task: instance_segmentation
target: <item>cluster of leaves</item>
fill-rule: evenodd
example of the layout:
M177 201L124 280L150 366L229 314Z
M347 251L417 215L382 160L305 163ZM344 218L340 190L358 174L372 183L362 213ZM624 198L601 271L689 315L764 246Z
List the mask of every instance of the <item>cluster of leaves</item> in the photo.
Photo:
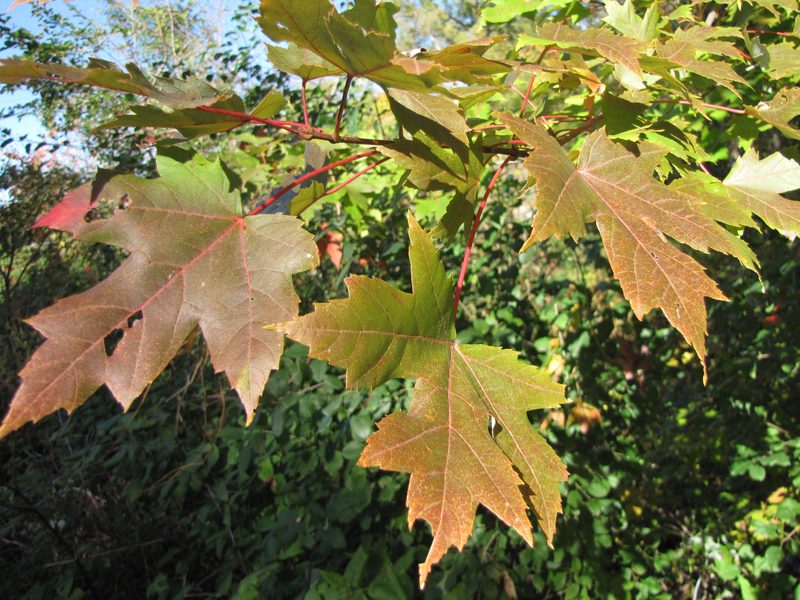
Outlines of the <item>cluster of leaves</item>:
M536 514L548 542L552 542L566 470L533 425L528 411L560 405L565 395L544 371L517 361L517 352L459 342L454 326L471 248L490 192L513 159L522 158L535 192L533 228L522 250L551 238L584 237L587 223L595 222L616 280L638 318L658 307L707 367L705 298L727 299L696 256L714 250L757 272L758 260L741 231L758 227L753 217L793 239L800 231L800 207L781 195L800 186L800 165L780 150L760 159L756 148L741 154L721 181L705 165L733 135L711 142L680 122L698 114L710 120L732 114L747 119L750 146L762 129L800 140L793 120L800 111L796 8L780 2L752 12L732 6L704 14L702 5L651 6L641 17L630 0L623 6L609 0L602 15L581 2L495 2L483 12L486 22L503 23L522 16L530 30L510 41L503 34L410 55L397 49L393 4L359 0L341 14L326 0L262 0L258 24L271 40L268 57L276 69L301 78L301 118L277 120L285 100L277 91L268 93L250 112L234 92L202 80L148 79L132 64L126 71L95 59L85 69L16 59L0 61L0 80L11 84L33 80L92 85L150 99L106 126L171 127L184 136L160 144L157 179L107 174L69 194L38 223L69 232L80 240L111 244L129 253L118 270L96 287L44 310L29 322L48 339L21 372L22 383L0 428L0 436L62 408L72 411L104 384L127 410L197 329L203 332L215 370L225 373L251 421L271 371L278 367L286 335L310 346L311 355L347 369L347 387L372 389L397 376L417 380L409 411L382 419L361 457L361 464L412 473L408 496L410 522L421 517L433 526L434 542L420 570L420 585L450 546L465 546L478 504L485 506L532 544L528 508ZM314 267L318 249L297 217L387 162L404 171L402 182L418 196L436 194L441 220L428 234L409 216L412 294L381 281L356 276L346 280L351 298L326 304L301 318L291 275ZM303 140L373 147L321 165L309 160L304 174L266 194L250 195L244 175L175 145L188 139L232 130L248 122L271 127ZM345 135L347 102L353 83L377 84L396 137ZM331 132L312 123L306 97L307 82L325 78L344 80ZM463 226L467 244L455 290L434 247L434 236L453 250ZM381 158L330 188L321 177L330 170L378 154ZM498 155L505 156L478 203L485 167ZM746 87L756 83L763 96L745 103ZM496 110L521 99L518 116ZM787 39L769 44L753 34Z
M722 284L734 301L712 307L709 348L720 359L705 390L676 333L661 319L634 320L600 252L596 233L579 246L550 240L518 257L507 251L506 239L524 234L524 226L512 216L514 182L506 183L484 216L459 325L459 342L519 347L566 383L576 404L536 417L547 420L546 434L573 473L553 551L538 531L534 550L486 511L479 511L472 537L461 554L450 553L430 575L423 597L533 597L553 595L673 598L692 595L699 579L698 597L790 597L798 579L795 503L800 466L795 432L799 416L794 396L800 360L794 338L800 315L791 299L798 292L798 257L776 235L754 238L768 291L739 270L720 263ZM0 448L0 576L10 597L130 597L185 597L200 594L223 597L392 598L412 596L417 565L427 553L425 531L407 531L402 495L408 478L400 474L367 471L355 465L376 418L408 406L410 387L394 379L370 393L346 391L340 370L307 357L303 347L289 342L279 371L272 375L253 422L247 429L223 378L215 378L201 342L186 347L129 413L119 413L107 393L99 393L68 419L50 419L7 438ZM385 233L361 239L350 215L325 205L314 220L344 234L343 265L405 285L404 246ZM17 303L45 303L59 293L48 282L78 278L94 252L108 247L62 243L65 263L43 259L16 289ZM328 260L296 280L299 295L316 301L340 293L340 274ZM391 211L392 201L376 194L371 210ZM386 264L360 267L359 260L377 253ZM36 345L30 338L19 360ZM33 205L42 189L31 189Z

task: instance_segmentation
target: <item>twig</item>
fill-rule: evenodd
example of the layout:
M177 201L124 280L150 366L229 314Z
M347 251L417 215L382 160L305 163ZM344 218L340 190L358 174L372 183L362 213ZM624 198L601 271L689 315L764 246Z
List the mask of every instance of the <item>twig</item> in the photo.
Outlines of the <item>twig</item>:
M354 145L387 146L394 144L398 140L388 139L380 139L338 135L338 139L332 134L316 127L307 130L302 123L269 119L265 119L244 113L205 106L196 108L207 112L222 114L240 119L244 122L250 122L274 126L307 140L315 139L333 142L341 142ZM510 149L499 149L491 151L496 154L504 154L517 157L525 155Z
M596 117L591 119L579 127L566 132L556 139L562 145L577 136L581 133L592 128L604 120L604 117Z
M461 268L455 290L453 314L454 319L457 313L472 247L473 247L476 233L482 214L492 190L506 166L512 157L508 156L502 163L494 174L486 189L473 221L472 227L469 238L462 261Z
M260 212L272 204L293 188L308 180L313 178L322 173L339 166L370 156L378 154L377 150L373 149L366 152L351 156L329 164L309 172L299 177L289 184L271 196L265 201L257 204L246 216L251 216Z
M700 105L704 107L725 111L734 114L746 114L746 110L733 108L721 105L706 103L701 101ZM685 105L692 105L691 101L685 100L657 99L653 102Z
M774 31L765 30L759 29L745 29L746 33L763 34L768 34L781 36L786 37L800 37L795 34L790 32Z
M343 89L341 102L336 117L333 136L335 141L340 141L340 129L341 119L346 105L350 87L352 82L352 76L348 75L345 82L344 89Z
M308 110L307 104L306 89L307 81L303 78L301 89L301 98L302 106L304 121L306 128L310 130L311 128Z
M321 197L333 194L348 185L353 181L379 165L391 159L389 157L385 157L365 167L344 181L338 184L334 187L324 192Z

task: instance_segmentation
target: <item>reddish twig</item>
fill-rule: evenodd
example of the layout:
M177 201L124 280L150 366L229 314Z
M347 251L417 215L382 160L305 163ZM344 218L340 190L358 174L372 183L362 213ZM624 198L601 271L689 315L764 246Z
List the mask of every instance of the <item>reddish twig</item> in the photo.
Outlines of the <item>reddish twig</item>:
M201 111L229 116L240 120L244 122L251 122L274 126L294 134L299 134L294 128L302 128L303 124L295 122L271 119L265 119L244 113L239 112L226 109L217 108L209 106L199 106L195 108Z
M532 73L523 99L522 105L519 116L521 119L524 115L534 83L536 78L536 74ZM542 61L546 54L552 49L552 45L547 45L542 51L534 64L539 65Z
M306 128L311 129L311 127L307 103L306 90L307 81L305 79L302 81L301 92L301 98L303 115L304 121Z
M525 110L526 110L530 95L532 91L536 77L535 73L531 75L525 94L523 98L521 109L519 115L520 119L524 116Z
M773 31L757 29L745 29L746 33L761 34L768 34L781 36L786 37L797 37L797 34L789 32L785 32Z
M322 173L339 166L379 153L375 149L339 160L309 172L299 177L289 184L271 196L265 201L257 204L246 216L250 216L260 212L275 202L293 188L313 178Z
M335 141L339 141L340 137L340 128L341 120L347 101L349 91L352 81L352 76L348 75L346 79L339 108L336 117L333 136Z
M482 214L492 190L506 166L512 157L510 156L504 159L500 166L494 174L486 189L477 211L473 220L472 227L462 262L460 271L455 290L453 314L455 319L457 313L472 247L473 247L476 233Z
M700 105L704 107L720 110L734 114L746 114L746 111L742 109L738 109L720 105L701 102ZM691 102L687 100L658 99L657 99L653 102L686 105L691 105Z
M383 163L391 159L389 157L385 157L362 169L344 181L338 184L334 187L324 192L322 196L330 195L349 185L351 182Z
M697 163L699 167L705 174L710 175L711 175L710 171L708 169L704 164L703 162L699 162Z
M592 128L604 120L602 116L600 117L595 117L589 120L581 126L563 133L563 134L557 137L557 141L562 145L575 137L581 133Z
M306 129L304 124L295 122L265 119L244 113L223 109L205 106L201 106L196 109L208 112L222 114L240 119L244 122L250 122L274 126L307 140L315 139L333 142L341 142L355 145L386 146L394 144L398 140L369 138L339 135L337 139L331 133L315 127ZM497 154L506 154L517 157L521 155L513 149L500 149L492 151Z

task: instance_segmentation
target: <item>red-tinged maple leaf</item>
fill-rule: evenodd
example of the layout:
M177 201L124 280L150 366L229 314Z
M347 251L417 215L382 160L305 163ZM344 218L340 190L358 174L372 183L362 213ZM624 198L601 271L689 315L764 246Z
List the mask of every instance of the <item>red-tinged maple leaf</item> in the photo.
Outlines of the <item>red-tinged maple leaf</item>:
M249 422L271 370L277 368L283 345L282 335L263 327L296 316L299 302L292 285L291 274L312 268L318 261L312 235L302 230L300 220L286 215L244 215L239 192L233 191L221 164L196 157L185 163L159 156L159 178L146 180L131 176L117 176L102 189L106 198L128 197L126 206L108 218L85 223L79 214L93 205L89 186L74 192L39 222L71 231L80 240L112 244L130 252L120 267L96 287L60 301L28 320L47 339L21 372L22 383L0 428L0 436L63 407L71 412L104 383L125 409L162 370L198 325L205 337L215 369L224 371L241 398ZM124 332L110 356L105 348L106 340L118 331Z
M542 127L509 115L501 115L500 120L533 149L524 164L536 181L536 211L531 234L522 249L551 236L577 239L585 233L586 222L596 222L612 268L637 317L641 318L651 309L660 308L691 345L705 365L705 339L707 328L705 297L725 300L724 295L698 262L669 240L667 236L700 252L715 250L734 256L745 266L755 270L757 262L751 248L707 214L702 200L662 183L652 176L665 150L650 144L640 144L636 155L622 145L611 141L602 130L592 133L584 142L577 167L554 138Z
M420 567L420 583L423 587L429 571L451 546L461 549L467 541L479 503L485 506L532 544L528 508L533 508L549 543L552 539L561 503L558 484L567 478L565 467L528 419L528 411L559 406L564 400L562 386L553 383L544 371L519 361L516 352L483 345L456 344L453 323L453 288L429 235L409 216L410 256L413 293L402 292L383 281L362 276L350 276L346 281L351 297L316 306L315 312L282 325L290 337L308 345L312 356L345 368L349 388L371 389L396 376L416 379L414 398L408 413L393 413L379 422L379 430L370 437L358 464L411 473L408 496L410 526L418 517L430 522L434 537L427 559Z

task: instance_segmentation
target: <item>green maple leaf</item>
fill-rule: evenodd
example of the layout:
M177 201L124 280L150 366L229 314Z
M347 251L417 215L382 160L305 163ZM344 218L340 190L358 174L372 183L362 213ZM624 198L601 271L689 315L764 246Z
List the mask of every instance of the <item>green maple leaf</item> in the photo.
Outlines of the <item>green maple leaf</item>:
M62 300L34 316L29 323L47 338L20 373L23 381L0 428L0 436L63 407L71 412L104 383L125 409L163 369L197 326L205 336L216 371L224 371L244 404L249 422L271 370L277 368L283 345L283 337L262 327L297 315L298 301L291 282L291 275L317 265L317 247L298 219L283 215L244 215L238 191L233 191L222 166L197 157L185 164L162 156L158 160L160 178L147 180L132 176L117 176L104 186L101 195L110 198L127 197L129 203L110 218L86 223L83 218L92 206L91 186L85 186L67 197L37 224L72 231L78 240L111 244L129 251L129 256L113 274L90 290ZM110 356L104 347L108 337L120 330L123 334Z
M298 76L305 81L313 80L321 77L342 75L343 71L312 51L305 48L301 48L294 44L289 43L286 48L267 44L269 61L279 70Z
M649 42L657 37L660 14L658 4L654 3L647 9L644 18L637 15L633 0L626 0L623 5L614 0L608 0L603 3L608 14L602 20L618 30L622 35L645 42Z
M637 75L641 76L641 67L639 61L639 55L645 46L638 40L617 35L608 29L602 28L579 30L557 23L545 23L537 29L535 38L528 36L520 36L520 43L552 44L568 50L587 50L591 53L604 57L611 61L622 65Z
M6 59L0 61L0 82L11 84L34 80L49 80L63 83L91 85L97 87L139 95L152 98L173 109L189 108L216 103L232 96L232 92L228 90L220 90L199 79L184 80L160 77L148 78L133 64L126 65L127 72L120 69L116 64L100 59L91 59L89 64L85 69L57 64L40 64L30 60Z
M707 252L712 249L734 256L749 268L755 269L756 257L746 244L704 213L702 203L692 196L667 186L652 177L656 166L663 157L664 150L647 142L638 146L638 155L611 141L602 130L592 133L584 142L577 167L553 137L543 128L509 115L501 115L500 120L532 149L524 164L536 181L536 211L531 234L523 248L552 236L577 239L585 233L585 222L596 222L614 272L636 315L640 318L651 309L660 308L673 326L679 330L704 362L707 322L704 298L726 299L715 283L694 259L668 240L667 236L698 251Z
M755 214L769 227L778 231L792 239L800 235L800 202L784 198L781 194L800 188L800 164L777 152L761 160L752 148L738 159L721 185L715 180L699 191L709 204L708 214L721 221L737 226L756 226L750 215Z
M402 292L383 281L355 275L345 280L351 297L316 306L315 312L282 325L288 336L310 346L310 355L345 368L348 388L372 389L391 378L400 377L416 379L414 398L408 413L391 414L378 423L379 430L370 437L358 464L411 473L408 496L410 526L418 517L430 522L435 537L425 562L419 567L422 587L431 568L451 546L461 549L468 539L478 504L485 506L532 544L528 507L534 508L549 543L554 535L556 516L562 511L558 485L568 474L551 448L531 424L526 411L557 406L564 401L562 386L552 383L545 372L517 360L517 352L481 345L456 344L453 323L453 286L429 237L409 214L410 258L413 293ZM494 432L489 431L490 416L495 422Z
M413 140L402 140L381 148L381 153L392 158L397 165L408 170L408 182L414 187L421 190L441 191L453 193L445 214L433 232L436 237L454 238L461 226L471 222L483 168L482 158L479 149L474 146L461 148L458 153L450 149L441 147L423 133L419 133Z
M101 128L124 127L151 127L175 129L188 139L227 131L242 125L242 120L229 115L188 108L170 111L166 111L152 105L130 106L131 114L118 115L113 120L103 124ZM270 92L252 111L251 115L265 119L273 118L285 103L283 96L277 92ZM239 96L233 96L211 105L215 108L242 113L246 113L244 102Z
M763 102L756 106L749 106L745 107L747 114L771 124L789 138L800 140L800 130L790 122L800 114L800 88L794 87L787 87L777 92L770 102Z
M767 54L759 62L764 65L770 76L774 79L780 79L790 77L800 77L800 48L796 47L793 43L787 41L783 43L762 45Z
M358 0L351 10L340 14L328 0L261 0L258 22L266 35L276 42L291 42L297 47L309 50L340 71L352 77L365 77L384 87L421 91L429 89L443 80L433 62L406 57L397 51L394 38L393 12L382 5L376 8L373 0Z
M719 83L739 95L732 83L748 84L745 80L737 74L730 64L716 60L704 58L703 55L721 56L737 60L741 58L733 44L720 38L741 38L741 33L737 28L723 27L694 26L676 31L669 41L656 43L656 55L674 68L682 68ZM651 57L648 62L656 65L656 61Z

